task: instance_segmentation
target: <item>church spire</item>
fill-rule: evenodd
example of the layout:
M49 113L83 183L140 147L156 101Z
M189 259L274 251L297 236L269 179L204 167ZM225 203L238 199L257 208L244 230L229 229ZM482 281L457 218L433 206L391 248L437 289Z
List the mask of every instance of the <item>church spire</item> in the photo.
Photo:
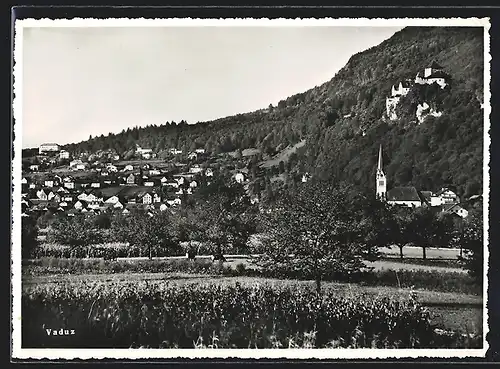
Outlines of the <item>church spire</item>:
M382 145L380 145L379 149L378 166L378 171L382 171Z
M376 174L376 194L378 199L385 200L386 198L386 193L387 189L386 177L383 171L382 152L382 145L380 145L379 150L378 162L378 166Z

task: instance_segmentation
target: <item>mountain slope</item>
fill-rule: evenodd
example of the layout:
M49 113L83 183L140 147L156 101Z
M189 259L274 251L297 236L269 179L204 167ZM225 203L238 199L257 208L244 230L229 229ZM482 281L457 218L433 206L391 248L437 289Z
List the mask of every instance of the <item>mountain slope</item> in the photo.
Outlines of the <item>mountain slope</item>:
M280 102L277 107L190 125L184 122L124 130L121 134L100 137L65 147L75 153L87 151L112 150L129 157L135 144L151 148L164 157L168 148L175 147L187 151L202 147L211 152L224 152L254 147L261 149L265 156L276 155L276 148L291 146L305 139L307 143L290 157L289 171L306 171L335 181L346 180L366 188L374 188L374 177L378 146L383 144L385 169L389 188L399 185L414 185L422 189L435 190L444 185L454 185L461 194L471 194L480 191L482 184L483 113L480 105L483 93L483 29L478 28L407 27L382 43L351 57L348 63L329 81L305 92L294 95ZM391 91L391 86L402 80L415 78L417 73L430 65L433 60L439 63L452 78L450 87L439 100L444 115L438 118L430 117L417 126L411 106L399 108L404 111L399 120L389 121L385 116L385 100Z

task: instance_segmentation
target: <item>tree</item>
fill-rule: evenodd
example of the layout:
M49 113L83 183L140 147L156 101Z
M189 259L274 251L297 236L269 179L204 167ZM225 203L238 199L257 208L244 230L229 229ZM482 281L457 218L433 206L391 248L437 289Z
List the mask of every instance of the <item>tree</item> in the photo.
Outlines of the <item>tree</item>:
M369 260L375 260L380 256L379 251L379 247L386 247L390 245L393 237L392 230L389 226L392 216L392 209L386 202L380 201L370 193L364 193L363 198L364 205L360 209L363 214L361 220L360 227L364 228L365 235L364 244L364 249L366 252L366 258Z
M201 237L203 241L211 245L213 254L220 257L228 249L235 251L243 251L249 238L255 231L257 224L257 207L251 204L243 186L238 183L231 183L216 181L210 192L204 192L199 200L197 208L197 218L198 224L202 231Z
M256 262L266 269L271 270L278 270L283 269L299 272L303 275L310 275L315 279L318 295L321 291L321 282L324 276L335 273L349 274L365 267L362 259L364 252L363 247L366 235L362 225L362 209L365 205L365 199L346 185L335 187L326 183L315 183L311 181L299 188L297 192L283 195L264 219L264 227L267 238L267 245L263 256Z
M414 244L422 248L423 255L423 259L426 260L426 249L429 247L446 244L450 241L449 238L450 233L448 228L449 224L445 219L445 218L436 214L435 210L429 207L420 207L412 212L410 223L410 228L412 232L409 235Z
M458 237L458 241L464 249L464 259L465 265L468 270L470 275L478 282L482 283L483 273L484 254L483 233L483 219L482 215L471 214L466 220Z
M68 245L72 248L83 247L95 244L102 243L103 238L101 233L94 224L92 220L84 216L76 216L71 218L65 217L58 218L52 225L50 233L50 239L58 243Z
M22 231L22 241L21 245L22 251L22 258L24 259L32 257L33 253L36 248L38 244L37 240L38 230L35 220L31 217L27 216L25 217L23 216L21 221Z
M181 251L180 245L176 240L173 231L173 226L168 214L165 212L150 215L147 213L140 212L135 214L128 219L128 234L125 236L130 244L139 246L148 256L151 261L154 252L157 254L160 250L169 255L178 255Z
M111 219L108 213L101 213L95 217L93 221L95 226L100 229L109 229L111 226Z
M410 211L412 210L405 207L395 206L391 208L390 216L386 224L388 229L390 233L390 237L391 243L396 245L400 251L400 259L404 259L403 248L411 241L411 235L412 231L411 226L411 216Z

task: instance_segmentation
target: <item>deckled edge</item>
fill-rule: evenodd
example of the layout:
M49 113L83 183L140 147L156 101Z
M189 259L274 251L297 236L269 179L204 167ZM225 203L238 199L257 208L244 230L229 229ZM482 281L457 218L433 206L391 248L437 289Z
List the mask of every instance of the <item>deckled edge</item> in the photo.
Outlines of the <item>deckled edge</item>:
M483 194L488 193L487 201L482 203L486 222L484 227L485 251L485 264L483 292L483 338L488 332L486 301L488 288L487 278L488 258L488 223L490 138L489 134L491 105L490 82L490 17L474 18L306 18L280 18L276 19L262 18L241 18L219 19L187 18L152 19L139 18L89 19L82 18L62 19L30 19L16 20L14 26L14 96L13 103L15 124L13 131L21 134L14 136L14 153L12 165L13 196L12 258L12 316L11 357L18 359L79 359L83 360L102 359L190 359L228 358L243 359L365 359L428 358L460 358L484 356L489 346L485 337L483 348L479 349L346 349L339 350L323 349L286 349L282 350L262 349L205 349L201 350L189 349L21 349L21 248L13 246L21 244L21 209L20 204L21 194L20 189L22 140L22 71L23 27L124 27L207 26L347 26L367 26L371 27L384 26L447 26L484 27L485 58L484 63L484 122L485 126L484 149Z

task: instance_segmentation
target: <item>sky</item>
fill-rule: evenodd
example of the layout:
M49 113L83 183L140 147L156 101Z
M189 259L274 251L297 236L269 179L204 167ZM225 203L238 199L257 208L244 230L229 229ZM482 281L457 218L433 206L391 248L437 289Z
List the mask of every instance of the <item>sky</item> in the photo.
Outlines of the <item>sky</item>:
M191 124L264 108L294 94L303 92L329 80L344 66L352 55L376 45L389 38L402 27L354 27L324 26L260 27L156 27L132 28L86 27L56 28L52 27L24 28L23 41L22 126L22 148L36 147L43 143L54 142L62 145L85 140L92 136L119 132L130 127L184 120Z

